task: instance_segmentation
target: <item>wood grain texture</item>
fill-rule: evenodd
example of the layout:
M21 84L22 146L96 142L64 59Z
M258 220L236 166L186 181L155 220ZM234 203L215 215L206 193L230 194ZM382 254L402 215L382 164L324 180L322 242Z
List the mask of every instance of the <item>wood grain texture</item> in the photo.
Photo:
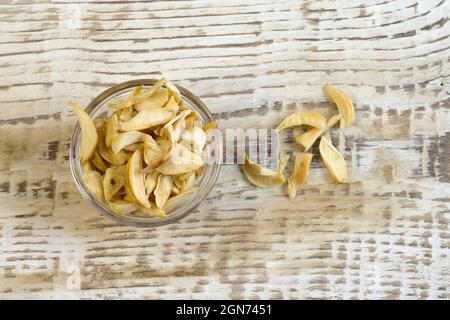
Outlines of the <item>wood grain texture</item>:
M53 1L11 0L0 3L0 298L184 298L383 299L450 299L450 33L449 0L287 1L251 0L199 1ZM260 190L248 184L238 166L224 166L215 188L197 211L178 223L154 229L143 230L115 225L88 206L81 198L71 178L68 160L68 145L76 119L66 104L72 97L85 105L108 86L135 78L154 77L163 74L200 96L215 114L221 128L271 128L292 111L311 108L328 115L335 108L323 97L322 86L328 82L343 87L355 101L356 121L349 129L333 131L332 137L349 164L351 183L344 185L331 184L316 151L308 184L294 201L289 201L282 189ZM67 286L75 266L80 272L80 289ZM286 134L282 148L293 151L292 136Z

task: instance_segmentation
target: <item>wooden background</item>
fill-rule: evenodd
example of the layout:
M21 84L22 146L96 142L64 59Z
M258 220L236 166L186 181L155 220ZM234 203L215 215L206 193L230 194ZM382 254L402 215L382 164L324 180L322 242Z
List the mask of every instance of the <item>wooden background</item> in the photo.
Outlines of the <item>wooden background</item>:
M249 298L450 299L450 72L450 0L278 1L271 0L181 1L126 1L60 0L56 1L6 0L0 6L0 298ZM68 144L76 120L66 103L73 98L85 105L107 87L130 79L158 77L161 73L199 95L215 114L221 128L271 128L294 110L313 109L328 115L335 109L323 96L322 87L326 82L342 86L354 100L357 118L353 126L331 134L349 163L351 183L343 186L331 183L316 152L308 184L294 201L289 201L282 189L258 190L246 181L237 165L224 166L217 185L197 211L177 224L145 230L115 225L87 205L81 198L69 173ZM286 133L283 149L297 150Z

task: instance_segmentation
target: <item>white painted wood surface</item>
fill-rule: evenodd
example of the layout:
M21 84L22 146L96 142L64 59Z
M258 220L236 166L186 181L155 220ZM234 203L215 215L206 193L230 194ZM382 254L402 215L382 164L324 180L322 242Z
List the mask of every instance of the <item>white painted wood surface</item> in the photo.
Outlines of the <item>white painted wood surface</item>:
M0 298L204 298L209 299L246 298L417 299L450 299L450 72L449 0L287 1L258 0L192 1L58 1L6 0L0 6ZM309 183L295 200L289 202L282 189L259 190L248 184L237 166L225 166L214 190L197 211L177 224L145 230L115 225L88 206L78 193L69 172L68 144L76 119L66 104L71 97L85 104L110 85L136 78L155 78L161 73L200 96L215 114L221 128L271 128L294 109L314 109L327 114L335 108L323 97L322 84L332 83L343 87L355 100L357 119L351 128L333 132L333 139L349 163L351 182L348 186L331 183L316 152ZM284 143L285 150L297 150L291 143Z

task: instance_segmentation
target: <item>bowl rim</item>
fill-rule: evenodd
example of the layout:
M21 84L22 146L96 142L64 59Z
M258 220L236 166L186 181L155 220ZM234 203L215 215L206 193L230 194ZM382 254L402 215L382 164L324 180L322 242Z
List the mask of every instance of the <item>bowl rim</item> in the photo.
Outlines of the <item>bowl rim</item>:
M182 212L175 214L171 214L166 217L147 221L138 221L138 218L134 219L114 213L103 203L99 200L93 197L90 192L83 187L84 183L78 176L76 171L76 167L78 160L76 157L75 142L76 137L80 134L81 129L78 120L71 136L69 151L69 160L72 177L83 199L92 207L111 220L121 225L127 226L147 228L160 226L176 222L187 216L195 210L204 200L212 190L219 177L222 163L221 161L216 161L213 165L212 179L208 179L209 189L198 197L188 209L183 210L184 207L178 208L175 213L179 210ZM146 86L150 86L157 82L157 79L136 79L120 83L109 88L100 93L97 97L93 99L85 109L90 116L97 106L112 95L127 89L141 85ZM213 115L206 105L196 96L190 91L179 85L175 84L183 97L188 100L203 112L210 121L214 121ZM219 145L217 158L222 159L223 155L223 146Z

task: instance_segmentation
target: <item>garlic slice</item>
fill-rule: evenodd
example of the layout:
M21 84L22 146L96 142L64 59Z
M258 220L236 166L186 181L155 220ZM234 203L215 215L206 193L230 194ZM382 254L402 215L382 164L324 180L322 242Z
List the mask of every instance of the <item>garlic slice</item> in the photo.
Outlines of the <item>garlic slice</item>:
M160 166L155 169L163 174L168 175L176 175L192 171L197 169L203 166L204 162L202 157L192 152L184 146L177 143L172 149L170 153L170 158Z
M149 197L156 187L158 178L160 174L156 171L154 171L145 175L145 187L147 198Z
M118 134L119 120L117 113L113 113L111 117L107 122L106 126L105 127L105 143L106 147L110 148L114 140Z
M103 159L99 153L98 149L96 148L94 151L94 152L91 159L92 164L102 173L104 173L107 167Z
M152 95L146 99L134 105L134 109L138 111L141 111L145 109L156 109L161 108L166 104L169 99L169 92L166 88L161 88L158 90Z
M89 191L95 195L100 201L104 202L104 195L102 182L103 178L101 174L95 170L92 169L91 165L87 162L83 164L83 180L87 187Z
M163 209L166 211L170 211L180 204L182 202L183 202L190 196L198 191L198 187L194 187L181 193L180 194L173 197L169 198L165 204Z
M178 104L182 103L181 96L181 95L177 87L171 82L167 80L166 79L165 86L169 91L171 96L173 97L177 104Z
M142 167L143 161L143 154L142 150L138 149L133 154L128 160L127 169L127 177L129 184L129 186L134 196L139 203L145 207L150 208L152 207L146 195L145 189L144 178L144 173L142 172L143 166Z
M123 148L123 150L128 151L134 152L135 151L138 149L142 149L144 145L143 142L139 142L141 143L136 143L128 145Z
M304 147L304 151L308 151L310 148L319 137L327 130L331 128L340 120L342 116L340 114L336 114L331 117L330 118L327 122L326 128L324 129L314 128L310 128L305 132L299 135L294 138L296 142Z
M143 150L144 156L144 160L147 166L146 170L154 169L160 165L164 162L170 157L169 150L170 147L157 143L151 136L147 136L144 142L144 146Z
M170 97L169 101L164 105L163 109L167 111L170 111L175 113L179 111L179 106L174 97Z
M288 181L288 185L287 189L290 199L295 198L297 192L297 188L303 184L304 184L307 178L309 173L310 165L313 155L310 153L296 153L294 163L294 168Z
M81 129L82 135L81 143L79 151L79 156L81 163L83 163L90 159L94 152L98 141L98 136L96 127L94 123L90 117L81 106L71 100L69 103L74 111L78 118Z
M104 175L103 180L103 189L105 198L108 203L120 189L124 186L125 182L126 170L126 165L120 166L115 166L107 168Z
M326 125L326 118L320 114L315 112L307 111L299 112L294 113L287 117L278 125L277 130L282 130L291 127L305 125L321 129L325 129Z
M325 135L321 139L319 146L319 150L323 161L328 170L330 175L336 182L341 183L347 183L347 173L348 169L344 158L339 152L332 144L330 140Z
M174 115L173 112L162 109L144 109L135 115L133 118L126 122L119 122L119 129L122 131L129 131L142 130L154 127L160 125L164 124L171 120Z
M168 175L159 175L157 180L157 184L155 190L154 189L155 200L156 206L161 209L165 206L164 205L169 198L170 196L173 184L173 177Z
M263 188L271 188L283 184L286 180L283 174L283 172L287 164L289 157L287 154L283 154L280 158L277 171L272 171L266 168L260 166L254 163L250 162L246 153L244 159L244 164L242 165L243 171L246 176L255 186Z
M136 204L121 200L116 200L116 201L108 203L111 210L116 213L121 214L129 214L134 212L138 210L139 209L137 205Z
M180 139L180 143L190 150L197 154L201 154L205 146L207 138L205 133L202 128L200 128L196 126L195 126L190 129L185 130L181 135Z
M166 214L164 210L156 207L148 208L143 207L139 206L139 210L150 215L151 216L161 218L166 217Z
M165 84L166 80L164 77L162 77L153 85L151 89L144 93L139 95L140 96L135 97L133 102L134 104L138 104L143 101L149 98L154 94L161 89L164 84Z
M113 142L111 146L111 147L113 154L117 154L120 151L125 147L136 143L143 142L149 135L139 131L128 131L126 132L120 133Z
M343 128L349 125L353 122L355 113L354 112L354 107L352 101L346 93L340 89L331 85L325 85L324 90L327 96L331 98L337 106L339 112L342 116L340 123L340 127Z

